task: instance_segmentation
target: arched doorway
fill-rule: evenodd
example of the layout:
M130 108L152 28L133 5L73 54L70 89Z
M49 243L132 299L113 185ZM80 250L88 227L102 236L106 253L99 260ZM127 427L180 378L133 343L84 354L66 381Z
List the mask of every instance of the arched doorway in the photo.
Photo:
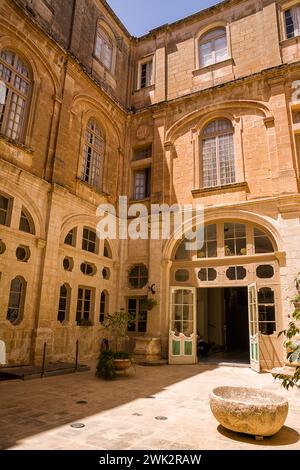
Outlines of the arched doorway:
M185 240L178 243L173 250L170 278L169 358L169 364L184 364L195 363L199 360L205 361L215 355L218 361L230 358L229 362L244 362L250 364L253 370L268 369L281 364L281 350L277 335L280 328L280 285L279 264L276 256L277 246L274 238L266 229L254 223L237 220L223 219L205 225L203 246L196 252L186 250Z

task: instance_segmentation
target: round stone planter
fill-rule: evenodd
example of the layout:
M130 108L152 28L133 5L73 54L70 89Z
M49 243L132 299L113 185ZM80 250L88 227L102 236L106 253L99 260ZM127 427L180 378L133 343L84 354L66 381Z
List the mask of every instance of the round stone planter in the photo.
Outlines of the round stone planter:
M123 371L129 369L131 365L131 360L129 359L114 359L114 363L116 371Z
M214 416L222 426L232 431L253 435L257 437L262 437L271 436L277 433L283 425L287 417L288 411L288 401L283 397L277 394L258 389L242 387L219 387L210 392L210 407Z

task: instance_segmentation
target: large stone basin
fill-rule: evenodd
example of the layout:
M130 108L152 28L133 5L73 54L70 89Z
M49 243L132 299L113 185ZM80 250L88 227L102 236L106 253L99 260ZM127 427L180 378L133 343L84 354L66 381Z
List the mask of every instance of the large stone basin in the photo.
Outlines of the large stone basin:
M210 405L212 413L220 424L224 427L232 431L264 437L276 434L282 427L287 417L288 411L288 401L283 397L277 394L254 388L238 387L228 387L219 387L210 392Z

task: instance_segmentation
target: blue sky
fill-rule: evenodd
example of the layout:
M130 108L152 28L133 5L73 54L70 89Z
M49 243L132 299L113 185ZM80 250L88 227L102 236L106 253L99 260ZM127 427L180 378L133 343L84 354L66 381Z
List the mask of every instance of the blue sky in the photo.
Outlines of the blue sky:
M220 2L220 0L106 0L112 8L131 34L137 36L141 36L150 30L166 23L170 23Z

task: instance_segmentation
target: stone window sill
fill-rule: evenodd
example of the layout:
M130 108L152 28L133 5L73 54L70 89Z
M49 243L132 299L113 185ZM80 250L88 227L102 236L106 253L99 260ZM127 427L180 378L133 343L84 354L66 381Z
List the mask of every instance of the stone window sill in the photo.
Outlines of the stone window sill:
M99 195L105 196L109 196L110 195L102 190L98 189L92 185L87 182L83 180L79 177L76 178L76 179L79 184L84 186L88 188L92 191L98 194Z
M216 70L224 67L228 65L233 65L234 63L233 58L231 57L228 58L220 62L215 63L210 65L201 67L193 71L193 76L197 76L209 71L214 70Z
M196 189L191 191L194 198L195 197L200 197L208 193L212 193L225 192L233 190L239 190L241 189L248 190L248 184L245 182L238 182L240 183L235 183L221 186L217 186L209 188L204 188Z
M296 36L292 38L286 38L281 41L280 42L280 46L284 47L296 44L300 42L300 36Z
M138 93L154 91L155 89L155 84L151 84L151 85L141 88L139 88L133 91L133 94L138 94Z
M93 53L93 59L101 65L107 74L108 73L113 79L115 76L112 70L106 67L104 63Z
M9 138L3 134L0 134L0 139L8 144L12 145L28 153L32 154L34 151L33 149L29 147L24 144L10 138Z

